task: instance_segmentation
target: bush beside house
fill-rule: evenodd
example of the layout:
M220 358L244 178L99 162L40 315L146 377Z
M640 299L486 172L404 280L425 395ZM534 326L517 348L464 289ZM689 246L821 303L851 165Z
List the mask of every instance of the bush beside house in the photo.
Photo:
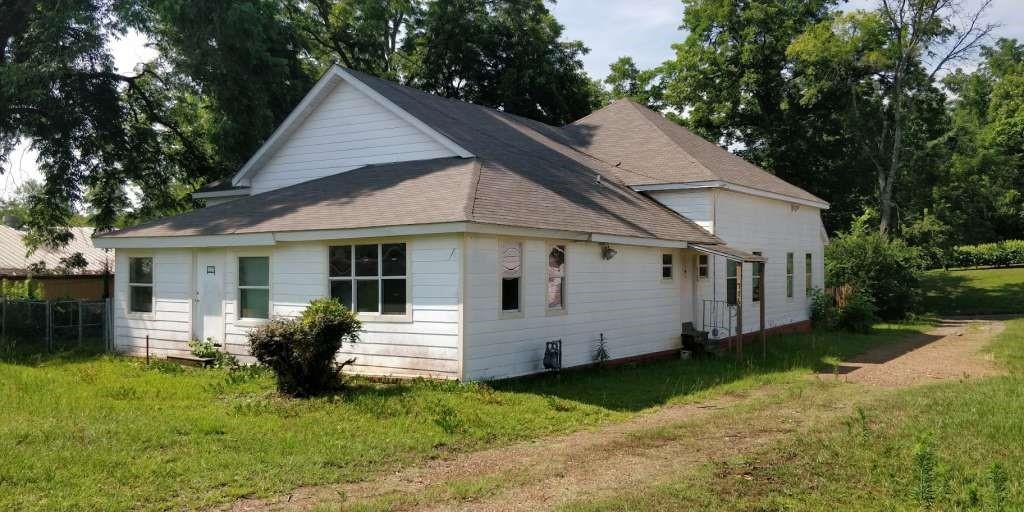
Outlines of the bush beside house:
M252 356L276 373L278 390L282 393L299 397L313 396L336 389L340 384L339 375L344 366L354 363L354 358L339 364L336 359L343 342L357 342L361 324L352 312L333 299L319 299L311 302L297 319L276 319L251 331L248 335Z

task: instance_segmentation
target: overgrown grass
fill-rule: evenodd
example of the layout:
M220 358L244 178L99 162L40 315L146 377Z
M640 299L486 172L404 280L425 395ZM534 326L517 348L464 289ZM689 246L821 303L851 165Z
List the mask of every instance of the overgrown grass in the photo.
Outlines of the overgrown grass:
M271 375L258 371L230 374L226 371L189 369L106 356L63 356L0 362L0 488L0 510L182 509L200 507L246 496L275 494L300 486L362 479L386 469L455 451L491 446L625 419L647 408L797 379L829 360L917 334L924 326L885 326L872 335L820 334L772 338L768 358L762 361L758 347L747 347L748 358L707 361L669 361L629 367L590 370L482 385L421 381L382 385L354 378L347 394L306 400L285 399L275 394ZM453 495L485 493L487 485L469 483L446 490Z
M1024 319L1009 321L1007 330L993 343L993 352L1012 372L1007 376L921 387L893 392L860 390L878 395L855 413L832 424L822 425L810 434L789 438L765 450L735 460L702 466L672 478L669 482L605 500L569 504L564 510L579 511L631 510L644 511L684 509L721 511L744 510L830 511L835 510L961 510L1006 511L1024 510Z
M1007 268L945 271L937 270L928 272L923 281L925 310L940 315L967 315L1024 313L1024 267Z

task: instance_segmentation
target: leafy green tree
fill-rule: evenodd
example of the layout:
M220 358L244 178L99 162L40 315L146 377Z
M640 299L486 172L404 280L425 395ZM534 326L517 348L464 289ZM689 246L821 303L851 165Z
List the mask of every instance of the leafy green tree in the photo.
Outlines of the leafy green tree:
M561 41L563 27L549 11L543 0L437 0L429 4L405 45L411 49L405 80L409 85L444 96L501 109L507 112L558 125L583 117L599 105L602 99L583 70L581 57L589 51L580 41Z
M659 69L640 70L631 57L623 56L609 66L610 72L603 82L608 85L611 98L629 98L652 109L659 111L666 109L664 101L664 85Z

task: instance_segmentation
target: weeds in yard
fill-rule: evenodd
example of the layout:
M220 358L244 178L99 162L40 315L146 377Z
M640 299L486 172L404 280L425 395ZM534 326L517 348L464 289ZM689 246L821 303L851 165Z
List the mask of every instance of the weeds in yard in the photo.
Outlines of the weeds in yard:
M433 422L446 433L450 435L454 435L464 431L466 428L465 423L455 408L448 404L441 404L438 408Z
M934 440L930 434L923 434L916 443L913 450L914 484L914 495L920 506L925 510L932 510L936 500L937 487L936 482L937 458L934 447Z

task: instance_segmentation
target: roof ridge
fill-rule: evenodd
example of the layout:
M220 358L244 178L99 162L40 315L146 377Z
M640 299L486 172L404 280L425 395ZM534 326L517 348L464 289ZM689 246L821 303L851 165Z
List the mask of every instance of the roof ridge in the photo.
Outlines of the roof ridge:
M711 170L702 162L696 158L688 151L682 147L660 126L647 117L647 112L657 115L663 120L667 122L673 122L660 114L652 110L642 106L634 102L625 102L629 105L638 113L643 120L651 126L672 146L683 152L689 159L698 165L708 173L721 179L718 173Z
M483 162L481 158L477 157L474 158L473 179L473 183L469 188L469 197L467 198L466 215L468 221L475 221L475 210L481 178Z

